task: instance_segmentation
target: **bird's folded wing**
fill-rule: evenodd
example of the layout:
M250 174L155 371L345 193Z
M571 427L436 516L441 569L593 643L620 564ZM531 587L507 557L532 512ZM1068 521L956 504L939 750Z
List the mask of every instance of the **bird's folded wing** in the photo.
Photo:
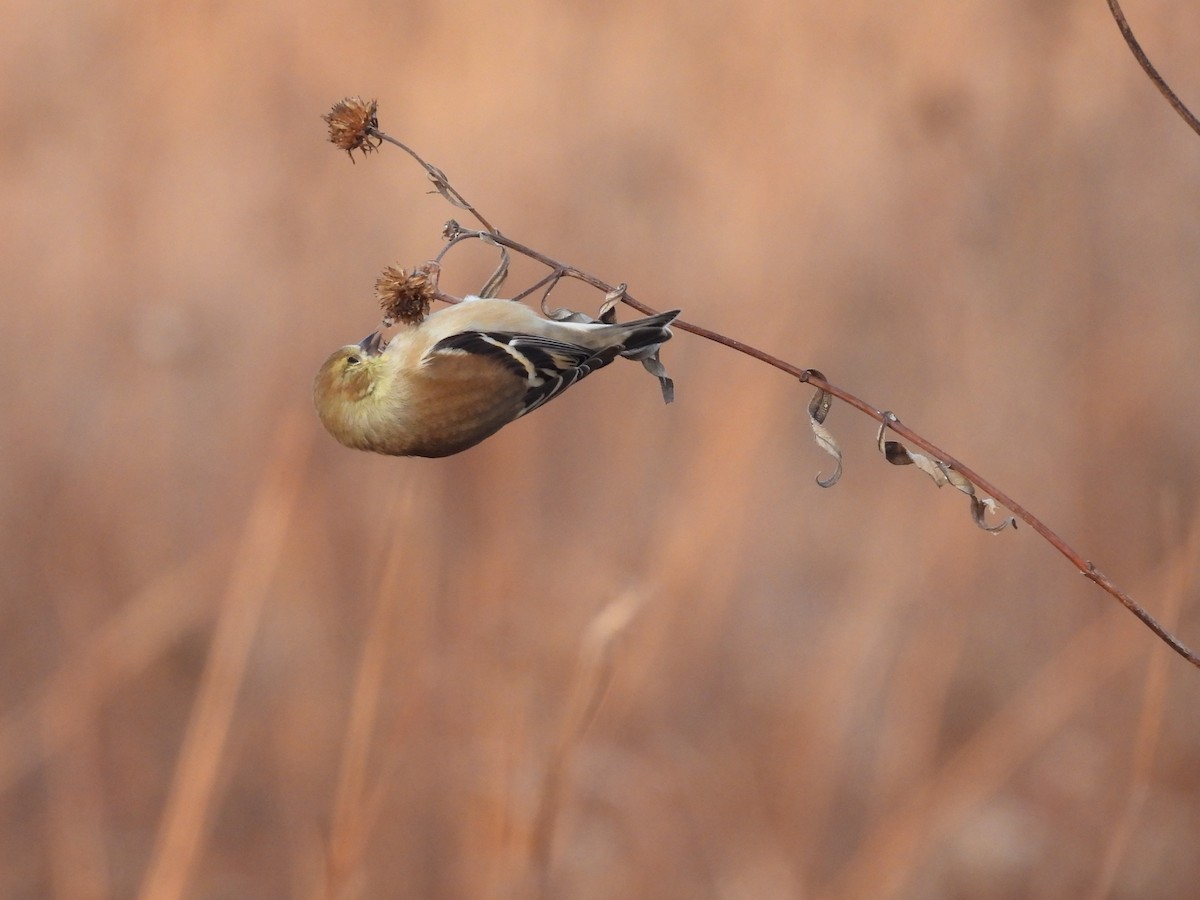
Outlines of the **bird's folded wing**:
M621 347L612 347L596 350L536 335L501 332L467 331L450 336L438 342L426 355L426 361L431 361L440 354L454 355L473 354L493 361L524 382L526 389L518 415L523 415L542 405L591 372L610 363L618 353Z

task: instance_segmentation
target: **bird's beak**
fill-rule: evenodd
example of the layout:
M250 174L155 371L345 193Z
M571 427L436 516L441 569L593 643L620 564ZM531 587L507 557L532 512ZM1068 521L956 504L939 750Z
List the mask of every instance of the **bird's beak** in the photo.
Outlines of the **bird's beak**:
M358 343L360 347L366 355L371 356L377 355L382 352L383 344L383 340L381 332L375 331Z

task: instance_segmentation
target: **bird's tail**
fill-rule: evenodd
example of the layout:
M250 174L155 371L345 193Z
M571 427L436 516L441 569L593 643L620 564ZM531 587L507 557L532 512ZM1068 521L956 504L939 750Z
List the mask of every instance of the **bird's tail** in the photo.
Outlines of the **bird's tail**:
M620 341L622 349L619 355L634 359L640 359L647 355L646 351L652 352L661 344L671 338L672 334L668 326L680 314L681 310L675 309L645 318L607 327L621 330L624 334Z

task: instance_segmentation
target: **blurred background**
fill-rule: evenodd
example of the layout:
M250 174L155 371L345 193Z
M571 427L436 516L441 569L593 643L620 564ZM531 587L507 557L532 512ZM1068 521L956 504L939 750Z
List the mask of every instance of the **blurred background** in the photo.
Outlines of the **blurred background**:
M1200 643L1196 580L1200 421L1200 144L1138 69L1102 2L867 2L319 4L7 3L1 40L4 325L0 337L6 416L0 455L0 896L85 898L460 897L1182 897L1200 880L1200 676L1027 528L993 537L972 526L964 497L879 458L871 421L837 404L828 422L846 450L845 475L832 491L813 484L830 466L807 430L808 391L774 370L682 333L664 349L678 398L669 408L640 366L618 363L470 452L445 460L395 460L342 449L311 412L310 381L327 353L375 328L374 278L386 264L412 266L436 254L450 208L394 147L353 164L326 142L321 115L347 94L379 98L381 126L426 156L507 235L629 288L640 299L809 367L901 418L1011 493L1194 645ZM1143 0L1126 9L1148 52L1193 110L1200 104L1200 6ZM455 294L478 290L495 259L483 246L455 249L441 283ZM572 285L555 302L594 311L602 297ZM506 288L515 292L543 272L518 260Z

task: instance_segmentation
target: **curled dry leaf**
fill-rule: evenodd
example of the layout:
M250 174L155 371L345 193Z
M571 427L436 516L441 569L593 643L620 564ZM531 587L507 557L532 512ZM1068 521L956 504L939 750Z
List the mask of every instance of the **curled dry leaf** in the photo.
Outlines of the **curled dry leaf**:
M555 321L589 324L594 323L612 324L616 321L614 308L609 303L609 299L616 291L620 291L622 296L625 285L621 285L613 292L607 295L597 317L563 307L549 308L548 301L551 293L559 283L564 274L561 270L553 273L542 296L540 303L540 309L543 316Z
M444 172L435 166L425 163L427 175L434 186L436 192L452 205L458 208L467 210L471 208L454 190L450 184Z
M647 371L658 379L662 393L664 403L669 404L673 402L674 396L674 384L661 361L659 351L657 348L652 354L638 357Z
M894 465L914 465L932 479L938 488L949 484L968 496L972 518L978 527L993 534L1010 527L1017 529L1016 519L1010 516L994 525L988 525L985 520L986 513L996 511L997 503L991 498L981 498L976 494L975 486L960 473L941 461L908 449L897 440L883 440L889 423L899 421L892 412L885 412L877 437L877 443L880 451L888 462Z
M563 307L549 308L548 301L551 292L560 279L560 275L556 274L543 295L540 304L540 308L543 315L555 321L581 323L592 323L600 320L584 313L571 310Z
M808 406L808 415L815 440L819 447L835 459L836 467L832 474L824 478L818 473L816 483L823 488L833 487L839 480L842 473L842 452L836 440L829 429L823 425L832 405L832 394L822 389L817 390ZM816 369L810 369L805 372L825 381L825 375Z
M623 282L607 293L599 311L597 320L606 324L612 324L616 322L615 306L627 296L628 285Z
M499 296L499 292L508 274L510 261L510 256L505 248L500 248L500 261L496 269L482 287L479 296L483 298L493 298Z

